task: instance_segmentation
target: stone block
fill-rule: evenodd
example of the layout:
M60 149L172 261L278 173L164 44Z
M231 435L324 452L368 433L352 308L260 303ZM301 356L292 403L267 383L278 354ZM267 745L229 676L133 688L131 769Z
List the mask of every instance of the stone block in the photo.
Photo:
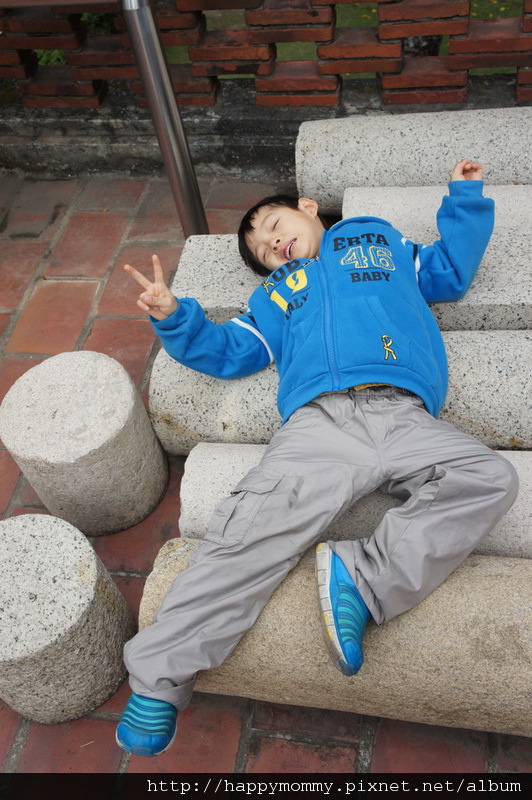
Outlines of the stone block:
M378 11L379 21L405 21L433 19L441 19L458 16L468 16L469 12L469 3L465 0L429 0L424 1L416 0L400 0L400 2L390 3L385 2L379 4Z
M372 58L379 59L402 58L402 46L400 42L381 43L374 28L337 28L333 42L326 44L320 44L317 48L318 59L353 59Z
M378 29L378 35L380 40L396 40L416 36L441 36L446 35L455 36L467 34L469 21L467 17L457 17L448 19L429 19L424 21L400 22L395 22L379 24Z
M500 67L528 67L531 63L531 58L530 53L524 50L517 52L494 52L487 53L482 51L478 53L459 53L447 56L450 69L455 70L462 70L479 69L483 68L492 69Z
M179 527L182 536L188 538L203 538L216 505L233 490L236 484L254 467L259 463L265 450L265 445L210 444L202 443L194 447L186 461L180 492L181 508ZM532 538L530 534L530 522L532 515L532 453L528 451L505 451L501 454L510 461L519 475L520 489L515 503L506 515L480 543L475 552L486 555L532 558ZM387 510L400 505L399 501L377 490L355 504L327 530L326 539L345 540L371 536Z
M442 418L493 448L532 450L532 405L529 401L530 371L528 364L532 363L532 331L448 331L443 335L449 362L449 389L441 414Z
M84 535L67 522L47 515L30 514L0 521L0 553L3 575L0 587L0 697L23 717L42 723L57 723L83 716L112 696L126 677L121 648L136 631L132 612Z
M40 66L34 78L21 87L23 94L36 96L67 96L71 97L82 96L96 96L101 87L97 82L92 80L93 75L83 75L83 70L71 71L69 67L65 65Z
M248 30L231 30L227 31L215 30L207 32L201 44L189 48L189 56L192 61L207 61L242 60L265 61L269 59L272 54L272 44L266 44L256 45L251 42Z
M192 74L199 77L203 77L229 75L246 75L250 74L261 75L270 75L274 67L275 59L272 54L266 61L256 61L226 60L222 62L217 61L195 62L191 64Z
M532 167L528 150L529 133L532 122L532 109L514 107L408 114L380 114L356 115L346 118L304 122L300 127L296 148L296 175L300 195L315 198L324 212L340 211L345 188L361 186L428 186L446 182L453 164L465 156L481 160L488 172L490 184L532 183Z
M509 18L471 20L469 24L468 35L459 39L453 39L449 44L449 54L477 53L518 52L530 52L530 38L522 30L521 18L517 17Z
M529 401L529 366L532 360L532 332L499 330L495 331L448 331L443 333L449 359L449 391L440 416L490 446L502 449L530 449L532 445L532 407ZM184 454L201 441L210 442L252 444L267 443L281 421L276 407L277 373L273 365L250 377L229 381L220 380L193 371L172 360L164 351L160 351L155 361L150 384L150 415L156 432L166 451L176 454Z
M51 32L47 35L39 34L24 34L20 33L6 34L0 37L0 49L15 49L19 50L38 49L48 50L61 49L78 49L83 45L85 36L82 30L74 30L66 34Z
M260 279L244 264L239 254L236 234L194 235L188 238L183 249L176 274L171 288L176 297L195 297L201 303L210 319L215 322L223 322L246 312L249 297L259 284Z
M338 76L328 77L319 74L316 62L309 60L302 61L277 62L272 76L255 79L255 86L258 91L287 93L292 92L299 93L303 90L310 91L335 91L338 86Z
M332 664L323 640L316 593L313 552L309 552L276 590L257 621L222 666L198 675L197 691L248 697L268 702L328 708L381 717L460 728L469 728L527 736L532 736L532 707L529 701L532 676L532 631L527 613L532 601L532 560L472 555L436 590L418 606L381 626L370 624L365 635L365 663L357 676L346 678ZM175 539L163 546L147 583L141 605L141 627L150 623L170 583L186 566L197 544L189 539Z
M149 392L149 414L156 434L166 451L173 454L186 454L197 444L202 441L210 442L267 443L281 422L276 406L276 372L273 366L251 377L237 380L223 381L194 371L175 362L165 351L161 349L154 363L151 376Z
M284 42L328 42L334 37L334 25L331 23L327 25L299 26L249 27L249 40L251 44L272 44Z
M31 8L11 8L9 15L2 17L0 24L0 28L3 32L18 33L25 33L46 34L52 31L57 32L70 32L72 29L72 21L66 15L58 17L52 14L49 8Z
M527 103L532 102L532 86L516 86L516 101L520 103Z
M532 68L522 68L517 71L517 81L518 85L528 85L528 86L532 85Z
M167 466L165 457L155 436L142 400L126 370L116 361L101 353L83 351L58 354L29 370L8 390L0 409L0 434L5 445L51 514L66 520L87 534L98 535L131 527L148 515L159 502L167 484Z
M179 11L185 11L194 10L201 11L246 8L255 8L260 4L261 0L176 0L176 6Z
M154 12L158 26L161 30L172 29L195 28L202 19L201 13L197 11L190 12L181 12L177 11L175 1L169 0L157 0L154 4Z
M111 35L101 35L93 37L88 37L87 42L83 49L77 52L70 52L66 53L66 60L68 64L83 67L108 67L120 65L135 66L135 58L133 52L124 50L119 36L113 34Z
M433 88L422 88L391 90L383 90L382 95L383 106L428 103L464 103L468 97L468 88L441 88L435 87Z
M528 263L526 243L527 222L532 216L532 185L485 185L484 194L494 199L496 210L495 228L479 270L468 293L459 302L435 303L432 307L441 329L520 329L532 328L532 280ZM343 217L355 216L362 213L387 219L408 238L418 243L429 244L439 238L436 222L436 215L443 195L448 193L446 185L415 187L394 187L393 191L383 187L361 187L345 189L342 212ZM486 165L489 181L491 177L491 166ZM510 275L508 264L512 265Z
M346 58L344 59L332 59L318 62L318 71L324 75L337 75L347 73L365 73L369 72L390 73L400 73L404 64L401 58L392 59L382 58Z
M164 46L186 46L199 45L202 41L205 30L204 24L203 22L193 29L181 29L170 31L161 31L161 41Z
M271 26L306 25L313 26L327 24L333 22L333 10L331 6L313 9L307 0L265 0L257 10L246 10L245 15L246 23L250 26Z
M448 66L448 59L429 56L425 57L412 56L405 58L403 71L399 74L382 75L382 89L407 89L432 87L436 88L445 87L465 87L468 83L468 71L451 71ZM401 97L401 93L396 96Z

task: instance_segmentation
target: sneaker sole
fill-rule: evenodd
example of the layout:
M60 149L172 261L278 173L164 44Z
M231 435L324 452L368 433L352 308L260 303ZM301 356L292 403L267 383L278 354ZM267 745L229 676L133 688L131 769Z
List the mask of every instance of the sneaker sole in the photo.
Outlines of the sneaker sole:
M320 607L323 633L327 647L337 668L346 676L351 676L357 673L347 664L337 635L329 592L332 552L329 546L325 543L320 543L316 549L316 573L318 592L318 599Z

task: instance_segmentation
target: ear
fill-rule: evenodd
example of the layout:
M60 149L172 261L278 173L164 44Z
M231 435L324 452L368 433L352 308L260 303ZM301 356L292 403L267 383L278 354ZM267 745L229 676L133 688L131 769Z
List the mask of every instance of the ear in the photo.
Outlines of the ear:
M298 205L298 209L308 214L314 218L318 216L318 203L314 200L307 198L301 197L303 198L299 198Z

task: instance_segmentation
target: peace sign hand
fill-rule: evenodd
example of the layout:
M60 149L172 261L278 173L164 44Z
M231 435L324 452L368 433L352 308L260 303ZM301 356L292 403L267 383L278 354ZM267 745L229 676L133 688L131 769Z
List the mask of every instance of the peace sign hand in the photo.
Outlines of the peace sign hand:
M152 259L154 274L154 281L150 282L143 274L128 264L124 265L124 270L130 274L145 290L138 296L137 305L141 310L150 314L157 320L162 320L174 313L177 309L178 303L165 282L162 267L158 257L153 254Z

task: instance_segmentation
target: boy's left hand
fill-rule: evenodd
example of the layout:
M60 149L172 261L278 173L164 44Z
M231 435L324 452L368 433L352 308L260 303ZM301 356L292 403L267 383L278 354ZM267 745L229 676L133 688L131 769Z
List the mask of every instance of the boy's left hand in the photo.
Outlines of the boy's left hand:
M484 170L481 164L467 159L463 159L455 165L451 174L450 181L465 180L482 180L484 175Z

